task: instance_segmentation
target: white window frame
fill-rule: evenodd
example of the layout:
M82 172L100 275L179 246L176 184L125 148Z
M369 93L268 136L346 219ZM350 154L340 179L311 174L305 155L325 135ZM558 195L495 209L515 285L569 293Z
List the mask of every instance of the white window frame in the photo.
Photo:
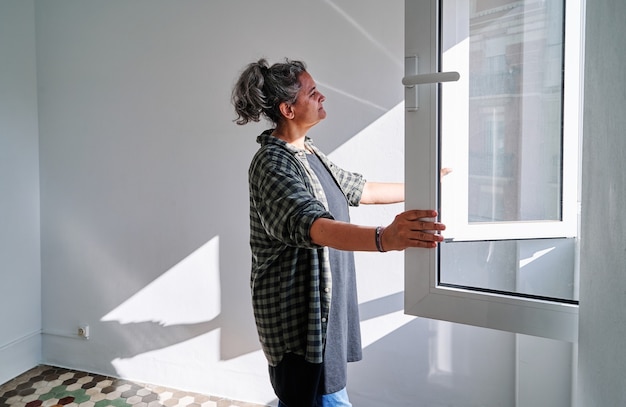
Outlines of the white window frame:
M574 304L441 286L438 280L438 251L414 249L405 252L405 313L412 315L574 342L578 341L578 305ZM537 228L537 222L517 222L513 228L510 223L470 225L458 220L452 220L452 234L443 236L461 240L482 240L515 239L577 236L579 212L579 158L578 149L581 129L582 45L583 0L566 0L565 64L564 115L564 160L563 199L571 204L563 207L563 220L550 222L553 226ZM457 83L439 85L429 84L406 89L407 103L413 105L413 92L417 92L418 108L406 109L405 132L406 208L439 208L439 164L438 125L439 87L457 86ZM439 29L438 0L405 0L405 51L407 57L419 56L418 74L439 72L437 33ZM416 72L405 72L408 77ZM447 65L446 70L455 69ZM547 232L537 233L539 229Z

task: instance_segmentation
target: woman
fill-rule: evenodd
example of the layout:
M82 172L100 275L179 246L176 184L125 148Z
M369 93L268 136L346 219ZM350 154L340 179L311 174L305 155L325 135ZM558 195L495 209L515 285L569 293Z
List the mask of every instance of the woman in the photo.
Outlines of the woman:
M434 248L443 238L437 232L445 229L443 224L427 220L438 216L434 210L409 210L398 215L388 227L369 227L350 224L348 206L403 202L404 186L400 183L369 183L359 174L341 170L317 149L307 135L308 130L327 116L322 104L325 100L303 62L290 60L270 66L262 59L245 67L233 90L232 100L237 116L236 123L240 125L266 118L273 126L256 138L261 147L253 158L249 170L250 210L250 240L252 255L251 287L255 319L261 344L269 364L270 378L281 407L350 406L346 391L347 363L362 359L353 251L375 251L402 250L409 247Z

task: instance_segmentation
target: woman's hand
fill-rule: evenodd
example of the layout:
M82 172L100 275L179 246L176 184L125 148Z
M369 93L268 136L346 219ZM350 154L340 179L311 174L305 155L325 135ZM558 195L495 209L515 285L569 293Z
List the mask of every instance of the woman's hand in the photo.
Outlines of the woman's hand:
M403 250L410 247L431 248L435 248L444 238L438 232L445 230L445 225L434 220L437 216L437 212L433 210L409 210L397 215L394 221L382 231L382 247L384 251Z

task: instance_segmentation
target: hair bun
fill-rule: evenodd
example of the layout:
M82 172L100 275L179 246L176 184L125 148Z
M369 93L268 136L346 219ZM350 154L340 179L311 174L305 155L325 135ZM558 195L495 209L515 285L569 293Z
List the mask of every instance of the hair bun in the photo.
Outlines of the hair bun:
M306 70L304 62L287 60L283 63L278 63L270 66L264 57L255 62L251 62L243 71L233 89L231 100L234 106L237 117L235 123L242 125L251 121L258 122L262 115L274 124L282 120L279 106L281 102L294 103L300 88L298 76Z

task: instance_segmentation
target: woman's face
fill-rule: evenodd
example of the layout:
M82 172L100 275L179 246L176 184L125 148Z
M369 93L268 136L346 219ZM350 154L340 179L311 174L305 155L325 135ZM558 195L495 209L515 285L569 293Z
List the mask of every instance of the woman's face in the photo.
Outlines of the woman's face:
M326 117L326 113L323 107L323 103L325 100L325 96L319 92L313 79L309 73L305 71L299 77L301 88L299 92L295 103L291 106L294 114L293 120L305 127L311 127L321 121Z

